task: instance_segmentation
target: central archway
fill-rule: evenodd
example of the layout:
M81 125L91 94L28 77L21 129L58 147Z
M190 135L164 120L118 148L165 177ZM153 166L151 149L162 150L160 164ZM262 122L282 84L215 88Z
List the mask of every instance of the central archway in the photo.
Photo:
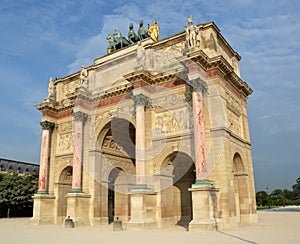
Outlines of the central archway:
M98 138L98 144L101 150L102 157L101 162L101 170L102 188L101 192L103 193L102 197L99 201L105 211L100 214L107 219L109 224L113 222L117 217L125 223L130 219L130 201L128 193L130 188L135 182L135 128L131 122L125 119L119 118L113 118L110 122L105 125L101 131Z

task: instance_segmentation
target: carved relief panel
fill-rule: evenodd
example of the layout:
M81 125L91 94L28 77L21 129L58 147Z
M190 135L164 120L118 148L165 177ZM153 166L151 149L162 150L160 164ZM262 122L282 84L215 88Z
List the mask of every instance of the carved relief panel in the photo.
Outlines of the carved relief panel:
M229 129L233 131L236 134L241 136L242 129L241 122L241 106L238 100L232 95L227 92L226 93L226 99L228 111L227 116L228 117L227 120Z
M235 133L235 134L240 135L241 135L241 127L240 116L238 116L234 113L232 111L228 111L228 121L229 129Z
M229 109L238 116L242 115L241 114L241 106L238 100L233 96L227 92L226 91L226 96L227 108Z
M58 125L58 129L57 146L57 154L65 154L72 153L73 151L73 139L72 126L72 122L70 121L71 122L66 122Z
M95 119L94 125L95 127L96 132L99 133L99 132L104 125L103 124L104 120L106 120L106 119L111 117L111 112L109 111L101 111L101 113L96 114Z
M187 130L191 128L191 123L190 114L187 107L182 107L184 108L181 108L170 111L163 112L155 114L154 127L155 125L154 135L159 135L162 133L168 134L173 133L180 133L185 130Z

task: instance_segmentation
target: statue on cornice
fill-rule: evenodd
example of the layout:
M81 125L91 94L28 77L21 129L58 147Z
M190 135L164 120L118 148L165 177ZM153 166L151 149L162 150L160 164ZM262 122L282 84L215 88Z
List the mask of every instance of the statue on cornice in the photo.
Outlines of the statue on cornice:
M85 86L86 88L87 84L87 80L88 74L84 64L82 64L82 66L79 78L80 78L80 82L81 86Z
M109 44L107 48L107 53L109 54L114 52L115 51L127 46L131 44L126 38L122 36L121 32L118 30L116 28L113 34L108 34L108 36L106 38Z
M126 38L122 36L121 32L118 30L116 28L113 34L114 39L116 43L116 49L120 49L129 45L130 45L130 43Z
M143 20L140 20L140 25L138 31L138 35L140 39L141 40L145 39L149 37L148 33L146 31L143 26Z
M188 17L188 27L185 26L184 29L186 33L186 40L188 48L198 47L200 46L199 29L196 25L193 25L192 16L191 14L189 19Z
M133 28L133 24L131 23L130 22L128 36L129 41L132 41L130 42L135 43L141 40L140 38L135 32Z
M160 32L160 29L158 25L157 27L157 23L156 20L153 20L152 23L154 25L150 26L148 23L148 30L145 31L150 33L150 37L155 41L156 41L157 43Z
M107 40L109 44L107 48L107 53L109 54L115 51L116 49L116 43L112 34L108 34L107 38L106 36L106 40Z
M48 98L53 100L54 98L54 82L52 77L50 77L48 87Z

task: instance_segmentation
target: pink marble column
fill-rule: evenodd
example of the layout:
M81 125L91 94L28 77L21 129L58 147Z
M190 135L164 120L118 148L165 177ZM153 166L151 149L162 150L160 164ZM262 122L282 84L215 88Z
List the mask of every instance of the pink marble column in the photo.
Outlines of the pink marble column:
M38 194L47 194L48 192L47 184L48 174L49 150L50 137L55 124L47 121L44 121L40 123L42 127L42 140L41 144L40 161L39 179L38 188Z
M82 192L82 170L83 150L83 126L87 116L86 114L79 111L74 113L73 112L74 122L74 142L73 163L73 167L72 184L72 188L71 192Z
M136 184L137 186L146 187L145 168L145 106L147 106L148 100L146 96L142 94L138 94L133 97L135 103L136 119Z
M196 179L204 179L207 177L206 156L205 134L204 122L203 111L203 100L202 93L200 92L193 92L192 97L193 104L194 124L194 135L195 151L196 173Z
M206 179L208 175L207 173L206 152L205 132L204 119L203 92L206 91L206 86L204 82L199 78L198 79L192 80L190 84L191 84L193 92L192 93L193 111L194 133L195 155L196 177L196 181L199 180Z

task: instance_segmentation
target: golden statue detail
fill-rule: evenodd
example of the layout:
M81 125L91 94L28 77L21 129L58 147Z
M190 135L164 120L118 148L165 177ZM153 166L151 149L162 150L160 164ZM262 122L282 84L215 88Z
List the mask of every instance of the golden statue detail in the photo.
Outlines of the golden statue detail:
M145 31L150 33L150 37L155 41L156 41L157 43L160 32L160 29L158 25L157 27L157 23L156 20L153 20L152 23L154 25L150 26L149 25L148 23L148 30Z

